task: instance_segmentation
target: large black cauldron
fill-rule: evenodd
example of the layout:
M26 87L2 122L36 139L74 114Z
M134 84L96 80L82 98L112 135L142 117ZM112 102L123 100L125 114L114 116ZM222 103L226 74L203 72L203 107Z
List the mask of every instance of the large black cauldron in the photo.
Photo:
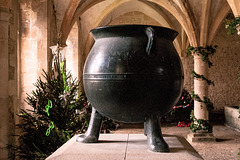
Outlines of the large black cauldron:
M139 25L124 25L122 26L110 26L93 29L91 32L95 40L95 43L92 48L86 61L85 65L83 78L86 95L93 107L90 125L86 134L78 136L78 141L87 142L96 142L98 139L102 116L101 115L105 116L114 120L125 122L134 123L145 122L145 133L148 137L148 148L153 151L164 152L168 151L168 147L162 138L159 121L160 117L168 112L177 102L182 92L183 80L183 73L181 61L173 45L173 41L177 35L177 32L167 28L153 26Z

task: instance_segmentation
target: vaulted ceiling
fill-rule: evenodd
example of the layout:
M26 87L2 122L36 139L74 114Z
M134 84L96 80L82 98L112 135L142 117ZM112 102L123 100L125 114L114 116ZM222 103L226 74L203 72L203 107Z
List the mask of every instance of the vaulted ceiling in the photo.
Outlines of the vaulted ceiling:
M177 30L180 34L179 38L175 41L175 46L182 49L188 45L189 43L194 46L201 46L211 44L214 37L217 32L219 26L223 20L232 9L233 14L236 16L240 15L240 1L236 0L163 0L90 0L70 0L68 5L66 5L66 1L61 0L57 4L64 3L64 5L57 5L62 7L65 6L65 12L59 14L60 23L61 27L59 27L62 35L61 40L63 44L64 44L72 27L78 18L85 14L89 14L89 30L99 26L108 25L111 21L127 12L134 11L138 11L152 18L157 21L159 25Z

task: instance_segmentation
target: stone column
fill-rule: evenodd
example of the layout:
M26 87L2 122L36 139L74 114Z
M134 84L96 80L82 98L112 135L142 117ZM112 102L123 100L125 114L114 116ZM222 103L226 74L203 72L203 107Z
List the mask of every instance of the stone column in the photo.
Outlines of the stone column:
M78 60L79 58L78 65L78 79L80 82L80 88L81 92L84 92L83 81L83 71L85 59L84 55L83 46L83 41L81 37L82 37L82 32L81 19L78 19L77 23L78 25Z
M68 38L66 42L67 46L62 50L65 50L66 63L66 67L67 71L70 71L73 77L71 78L78 78L78 59L79 61L78 54L78 34L75 33L78 33L78 27L77 23L75 23L72 28L69 34Z
M194 78L194 93L198 95L203 101L203 97L208 97L208 85L205 80L198 79ZM209 120L209 113L207 109L205 104L201 102L199 102L195 100L194 103L194 114L195 118L199 119L208 120ZM208 64L202 61L201 57L197 55L194 55L194 70L197 74L204 75L207 79L208 75Z
M200 97L200 99L204 100L204 97L208 97L208 85L206 81L201 79L194 78L194 93ZM188 139L193 142L211 141L215 141L215 138L212 133L206 132L204 130L200 130L195 133L192 133L188 134ZM203 102L199 102L195 100L194 101L194 116L196 119L209 120L209 114L208 110L206 106ZM208 78L208 63L202 61L202 58L196 54L194 56L194 70L197 74L202 75L206 78Z
M9 69L8 46L9 20L10 17L9 10L4 8L0 8L0 46L1 50L0 55L0 78L1 76L0 85L0 89L1 87L0 94L0 159L8 159L8 151L6 148L7 143L8 145L9 129L9 93L8 89Z
M38 78L42 76L42 68L47 72L48 58L48 51L50 55L47 39L48 38L47 31L48 24L47 11L47 0L36 1L32 0L24 1L25 0L20 0L21 21L20 31L20 77L21 81L20 88L20 98L21 108L26 109L30 107L23 101L26 97L26 93L31 93L34 88L33 84Z

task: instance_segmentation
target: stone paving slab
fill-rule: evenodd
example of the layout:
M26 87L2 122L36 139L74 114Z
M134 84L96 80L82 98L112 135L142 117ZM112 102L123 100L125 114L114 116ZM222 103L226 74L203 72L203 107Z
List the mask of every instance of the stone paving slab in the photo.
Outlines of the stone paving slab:
M99 143L80 143L76 141L78 135L73 137L66 143L50 156L46 160L161 160L198 160L202 159L201 157L187 141L182 137L173 136L169 136L165 135L164 138L168 144L170 149L170 153L158 153L147 150L147 137L142 134L101 134L99 138Z

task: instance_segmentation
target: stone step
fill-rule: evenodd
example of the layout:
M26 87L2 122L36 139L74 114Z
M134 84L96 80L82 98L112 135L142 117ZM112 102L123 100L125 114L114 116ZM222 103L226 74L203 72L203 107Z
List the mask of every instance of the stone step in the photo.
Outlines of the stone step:
M185 139L186 138L170 135L164 135L164 139L168 144L170 149L170 153L162 153L152 152L147 149L147 137L142 134L100 134L99 141L98 143L82 143L76 142L77 135L73 137L66 143L50 156L46 160L161 160L198 160L203 159L194 149Z

